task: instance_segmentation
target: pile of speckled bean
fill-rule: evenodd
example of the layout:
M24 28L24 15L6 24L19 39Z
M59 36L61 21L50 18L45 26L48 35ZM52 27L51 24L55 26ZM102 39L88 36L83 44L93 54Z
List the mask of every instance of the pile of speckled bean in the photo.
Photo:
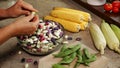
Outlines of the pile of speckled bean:
M88 50L89 49L83 48L85 49L81 50L81 44L76 44L78 45L74 45L70 47L68 47L65 45L63 45L63 46L58 54L53 54L54 57L58 58L62 58L62 60L58 63L53 65L52 68L67 68L62 65L68 65L74 61L77 56L77 60L75 66L74 64L74 68L77 68L80 64L84 64L85 66L89 66L90 63L96 60L96 55L95 54L91 54Z
M23 48L31 53L36 54L40 54L49 52L50 50L54 50L56 46L57 47L61 42L61 38L63 37L63 29L61 25L56 22L48 20L40 20L40 24L39 22L38 27L34 34L30 35L26 35L18 37L19 40L21 45Z

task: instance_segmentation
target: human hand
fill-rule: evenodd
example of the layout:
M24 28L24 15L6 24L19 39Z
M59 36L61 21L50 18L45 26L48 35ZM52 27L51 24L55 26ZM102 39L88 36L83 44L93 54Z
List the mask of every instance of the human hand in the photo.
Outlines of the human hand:
M34 16L33 14L29 14L31 15L24 17L17 20L13 23L11 25L13 29L13 36L25 35L28 34L26 35L33 34L37 29L39 21L39 17L36 15Z
M21 15L29 15L32 11L37 12L37 10L33 8L33 6L28 3L27 3L22 0L18 0L14 5L7 9L6 10L8 17L17 17Z

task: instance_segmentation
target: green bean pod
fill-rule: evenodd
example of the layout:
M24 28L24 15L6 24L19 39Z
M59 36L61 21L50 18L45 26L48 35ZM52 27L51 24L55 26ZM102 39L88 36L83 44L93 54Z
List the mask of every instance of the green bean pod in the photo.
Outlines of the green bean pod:
M67 49L66 45L63 45L60 51L61 52L63 52Z
M67 48L70 49L74 48L74 45L71 45L71 46Z
M74 68L76 68L81 64L77 62L74 66Z
M85 54L82 55L82 60L84 64L84 65L89 66L89 63L88 62L84 62L88 59Z
M63 58L62 61L58 62L61 64L69 64L74 60L76 56L76 52L75 52L70 55Z
M89 63L92 62L96 60L96 56L94 55L90 55L89 51L86 49L82 50L84 51L83 60L85 65L89 66Z
M85 54L88 59L92 57L91 56L88 50L89 49L84 48L84 52Z
M96 60L96 56L94 55L92 55L91 58L90 58L86 60L84 61L88 63L95 61Z
M83 62L82 59L82 51L78 50L77 51L77 55L78 59L77 62L82 63Z
M54 54L54 57L64 57L71 54L71 53L75 52L82 47L80 46L82 45L78 44L73 47L73 48L65 50L64 52L59 52L58 54Z
M77 68L82 62L83 64L82 55L82 51L78 50L77 51L77 56L78 58L74 67L75 68Z
M52 64L52 68L67 68L62 65L58 64L54 64L53 66Z

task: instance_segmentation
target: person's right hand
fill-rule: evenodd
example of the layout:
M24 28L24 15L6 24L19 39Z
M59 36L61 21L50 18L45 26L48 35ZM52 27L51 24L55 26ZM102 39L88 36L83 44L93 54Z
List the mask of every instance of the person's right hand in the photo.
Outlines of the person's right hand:
M24 17L17 20L13 23L11 25L13 29L13 33L15 33L12 35L16 36L24 35L28 34L26 35L33 34L37 29L39 21L39 17L37 15L31 14L28 16Z
M31 12L38 12L38 10L37 10L30 4L22 0L18 0L15 4L7 9L6 10L8 17L17 17L23 15L30 15Z

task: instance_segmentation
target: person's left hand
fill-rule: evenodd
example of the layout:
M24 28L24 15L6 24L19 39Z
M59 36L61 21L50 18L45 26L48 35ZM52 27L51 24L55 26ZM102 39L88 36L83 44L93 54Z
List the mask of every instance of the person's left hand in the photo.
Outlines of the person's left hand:
M37 12L37 10L33 8L33 6L28 3L27 3L22 0L18 0L14 5L7 9L6 10L6 11L8 15L8 17L17 17L21 15L29 15L33 10L33 12Z

